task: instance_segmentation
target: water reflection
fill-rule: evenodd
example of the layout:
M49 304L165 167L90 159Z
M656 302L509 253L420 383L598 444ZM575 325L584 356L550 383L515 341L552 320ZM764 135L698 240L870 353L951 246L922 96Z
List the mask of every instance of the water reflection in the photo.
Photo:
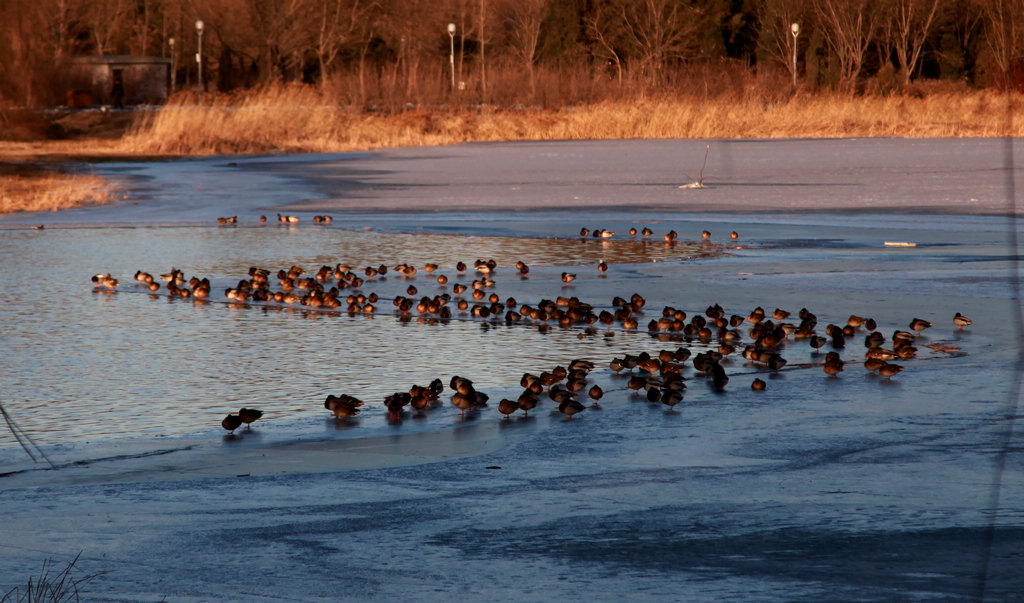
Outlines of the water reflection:
M143 436L169 436L219 429L220 418L244 406L264 409L268 420L320 416L326 393L349 393L370 403L364 421L386 413L380 403L384 395L457 372L469 373L483 391L514 386L524 370L540 370L575 357L605 358L628 338L646 340L646 332L605 338L604 331L531 324L508 327L499 321L482 328L481 321L458 313L451 321L415 316L401 318L254 304L224 303L223 290L247 275L250 266L314 268L346 261L356 267L403 262L418 266L434 261L456 281L468 283L476 274L455 275L455 263L489 257L497 260L496 290L533 302L560 294L556 279L542 269L568 263L674 261L702 253L700 245L561 239L525 239L353 232L335 228L54 228L38 233L15 230L0 231L0 253L4 259L5 302L0 308L6 365L1 401L22 428L44 445L83 440ZM152 295L130 278L139 269L157 274L174 268L210 278L214 289L206 302ZM391 274L364 285L387 301L413 283L430 296L446 291L422 271L410 279ZM89 278L100 271L120 278L124 293L93 293ZM523 281L512 267L520 259L535 270ZM1 431L0 447L17 446L8 432Z

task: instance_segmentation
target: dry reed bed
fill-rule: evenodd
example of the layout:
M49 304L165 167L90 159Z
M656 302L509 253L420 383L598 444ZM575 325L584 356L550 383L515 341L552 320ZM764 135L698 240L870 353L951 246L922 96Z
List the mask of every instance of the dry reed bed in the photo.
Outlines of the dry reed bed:
M415 109L391 113L340 108L312 88L276 86L237 97L220 97L199 106L189 96L179 96L160 111L146 116L122 141L122 151L135 153L185 155L348 151L400 146L442 145L473 141L693 138L862 137L879 136L924 137L987 137L1024 134L1020 125L1012 123L1008 104L1020 102L1019 94L1010 96L991 91L939 93L922 96L855 96L820 94L794 97L782 102L763 101L757 93L735 98L645 98L555 109L438 108L433 110Z
M209 96L202 105L186 93L177 95L160 111L146 113L120 141L94 140L58 144L54 154L159 156L301 152L332 152L406 146L444 145L475 141L699 138L856 137L987 137L1024 135L1024 128L1013 120L1012 106L1020 104L1021 95L984 90L941 91L923 95L853 96L822 93L778 100L757 88L712 97L632 98L557 109L472 107L403 110L394 112L367 111L338 107L334 99L313 88L298 86L274 86L234 96ZM32 173L0 173L0 213L62 209L84 204L100 204L119 198L119 189L101 177L42 169ZM12 147L6 155L17 156L20 150Z
M23 174L0 174L0 213L8 213L22 211L56 211L83 205L107 203L121 198L118 187L100 176L84 174L68 174L45 170L44 172Z

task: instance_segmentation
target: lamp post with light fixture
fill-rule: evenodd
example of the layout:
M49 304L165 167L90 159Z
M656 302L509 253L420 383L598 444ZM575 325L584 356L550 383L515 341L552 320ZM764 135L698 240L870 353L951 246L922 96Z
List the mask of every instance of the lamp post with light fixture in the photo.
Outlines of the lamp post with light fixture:
M447 28L450 38L450 62L451 80L452 90L455 91L455 72L454 49L454 37L456 30L456 24L452 22L449 22Z
M170 93L173 94L175 90L175 60L176 56L175 49L175 38L171 36L168 40L168 44L170 48L170 58L171 62L170 67Z
M204 88L202 72L202 39L204 24L202 20L197 20L195 24L198 37L198 49L196 55L196 60L198 67L199 99L202 103L203 88Z
M792 69L793 85L793 90L795 91L797 87L797 38L800 32L800 25L794 22L791 26L791 32L794 40L793 45Z

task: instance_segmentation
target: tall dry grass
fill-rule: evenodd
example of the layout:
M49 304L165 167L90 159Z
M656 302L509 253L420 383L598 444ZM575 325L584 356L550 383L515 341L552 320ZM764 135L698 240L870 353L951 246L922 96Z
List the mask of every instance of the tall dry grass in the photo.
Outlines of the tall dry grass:
M333 97L308 86L273 86L234 96L219 96L200 104L190 95L177 95L161 110L149 114L134 126L120 144L124 152L151 154L189 155L348 151L400 146L442 145L473 141L680 138L873 137L986 137L1024 134L1021 124L1008 122L1008 103L1020 104L1021 97L988 90L953 89L913 95L859 96L825 93L773 97L757 89L717 96L640 97L547 109L533 107L500 109L489 106L447 106L393 111L356 109L338 106Z
M0 173L0 213L9 213L21 211L56 211L84 205L101 204L110 202L121 198L121 192L117 186L104 178L95 175L69 173L43 168L26 168L18 171L8 170Z

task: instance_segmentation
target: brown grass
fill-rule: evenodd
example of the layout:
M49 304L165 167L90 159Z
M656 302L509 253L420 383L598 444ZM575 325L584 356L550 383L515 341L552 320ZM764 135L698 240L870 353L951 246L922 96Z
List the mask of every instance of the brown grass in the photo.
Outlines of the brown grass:
M162 111L151 113L133 127L122 141L121 151L134 153L188 155L348 151L400 146L444 145L471 141L698 138L861 137L882 136L911 137L987 137L1024 134L1020 125L1008 123L1007 102L1020 103L1020 95L1009 96L990 90L972 91L965 89L918 94L857 96L823 93L774 99L755 92L714 98L689 97L612 100L558 109L470 107L412 109L395 113L341 108L312 88L297 86L274 86L236 97L220 96L200 106L188 95L175 96Z
M20 211L57 211L83 205L106 203L120 198L119 189L104 178L95 175L70 173L54 167L44 167L28 164L3 164L0 168L0 213L8 213Z
M8 140L0 143L0 157L10 161L45 161L44 167L30 168L28 163L0 164L0 212L54 210L118 199L119 191L101 177L66 172L62 162L224 154L335 152L405 146L445 145L474 141L701 138L864 137L981 137L1024 136L1024 127L1012 119L1011 105L1020 106L1022 96L941 83L919 84L900 94L845 95L826 92L789 94L770 82L733 78L720 87L671 97L624 91L616 97L570 105L500 108L490 105L459 105L371 110L339 106L338 97L307 86L277 85L234 95L206 95L204 103L185 93L174 96L161 110L146 112L132 124L82 115L67 116L57 125L72 139L49 141Z

